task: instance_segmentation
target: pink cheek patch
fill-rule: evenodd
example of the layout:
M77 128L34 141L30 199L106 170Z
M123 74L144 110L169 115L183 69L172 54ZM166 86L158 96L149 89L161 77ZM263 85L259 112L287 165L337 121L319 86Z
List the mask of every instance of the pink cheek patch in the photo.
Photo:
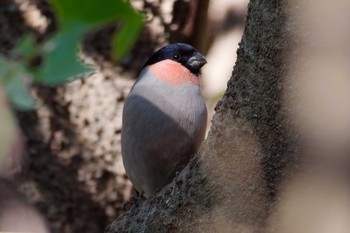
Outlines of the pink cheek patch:
M186 68L179 63L171 60L164 60L162 61L149 66L149 71L157 78L163 81L176 85L182 84L186 84L199 85L199 81L197 76L193 74Z

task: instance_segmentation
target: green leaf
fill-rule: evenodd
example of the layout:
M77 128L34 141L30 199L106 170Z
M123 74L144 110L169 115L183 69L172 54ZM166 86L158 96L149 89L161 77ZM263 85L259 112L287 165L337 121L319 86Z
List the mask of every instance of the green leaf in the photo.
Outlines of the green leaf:
M94 27L113 22L120 22L122 26L113 36L112 41L112 56L116 61L120 60L129 52L137 37L144 23L144 17L136 12L134 10L129 4L122 0L105 0L101 1L93 0L51 0L57 12L60 23L62 24L73 21L88 23L90 27Z
M77 53L79 46L79 44L82 34L86 31L87 25L80 23L76 22L74 23L67 24L62 25L62 30L54 36L51 40L47 41L45 45L43 50L44 54L43 64L36 70L34 70L34 74L35 80L47 85L56 85L61 84L69 80L72 76L76 76L86 72L93 70L85 66L78 60Z
M34 39L32 35L30 34L22 37L17 43L15 48L15 52L21 55L24 59L28 59L33 56L34 56L38 49L38 46L34 43Z
M84 66L79 62L76 54L78 49L80 40L85 33L95 27L118 20L124 24L118 33L113 36L112 41L112 56L117 60L121 59L131 48L143 24L142 16L136 13L131 6L122 0L106 0L102 1L92 0L51 0L57 15L58 20L60 25L60 29L56 35L48 41L44 47L43 62L40 68L34 71L35 80L47 85L58 85L70 80L72 76L76 76L92 70Z
M101 1L95 0L50 0L54 8L59 24L59 28L58 32L42 45L36 45L32 36L25 36L17 45L15 51L20 54L23 60L28 63L26 70L31 72L34 79L42 84L51 85L58 85L66 82L74 76L78 76L93 69L85 66L78 60L77 53L80 41L85 33L93 28L113 22L120 22L122 26L112 38L112 57L116 60L120 60L128 53L136 39L143 25L143 17L135 11L129 4L122 0L105 0ZM42 56L42 62L40 66L35 68L31 67L29 63L35 56Z
M140 15L136 15L133 17L127 17L123 20L124 24L118 32L113 35L112 42L112 58L117 61L121 60L129 51L132 47L136 40L143 26L143 19Z
M132 17L137 14L130 5L123 0L64 0L50 0L56 10L59 17L60 23L64 23L66 21L80 21L88 23L93 25L109 23L119 18L128 18Z
M35 101L29 92L29 91L25 84L25 78L28 78L30 75L22 64L18 62L8 62L4 59L0 57L0 76L2 80L3 85L9 100L14 107L20 110L28 110L34 108Z
M20 110L29 110L33 108L35 104L35 101L31 95L28 89L24 83L24 78L20 76L16 76L12 78L5 84L5 89L12 105L16 108Z

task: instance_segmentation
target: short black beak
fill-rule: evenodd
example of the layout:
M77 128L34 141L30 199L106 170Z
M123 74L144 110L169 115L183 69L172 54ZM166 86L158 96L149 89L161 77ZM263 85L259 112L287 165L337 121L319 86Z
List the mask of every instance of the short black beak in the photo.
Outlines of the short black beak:
M187 66L192 73L198 74L200 70L207 62L204 56L198 52L197 52L188 60L187 65Z
M198 52L188 60L188 65L193 67L194 68L199 69L207 63L207 62L204 56Z

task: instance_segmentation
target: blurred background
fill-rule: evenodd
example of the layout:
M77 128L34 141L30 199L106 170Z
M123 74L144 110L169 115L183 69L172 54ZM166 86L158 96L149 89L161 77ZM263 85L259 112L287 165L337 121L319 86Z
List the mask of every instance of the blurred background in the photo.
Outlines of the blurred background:
M247 10L248 0L221 0L217 2L212 0L209 4L208 13L208 45L206 55L208 62L203 68L203 90L206 98L209 111L209 121L211 118L215 105L221 98L227 86L227 82L231 77L232 70L236 60L236 52L243 33L245 19ZM208 130L210 127L210 121L208 126Z
M247 8L248 0L187 1L183 0L130 0L131 5L146 16L146 23L131 52L118 63L112 61L110 40L114 32L121 28L117 22L93 29L84 37L80 57L85 63L94 67L96 71L67 83L59 85L44 85L40 82L32 82L15 62L20 59L14 51L16 43L27 33L34 35L36 43L44 41L56 32L60 32L60 26L52 6L46 0L1 0L0 5L0 52L3 58L0 63L0 75L4 85L0 95L0 132L1 136L0 165L0 231L67 232L101 232L112 220L123 212L123 205L129 199L132 187L125 174L120 153L121 114L123 102L144 62L155 50L171 42L184 42L192 44L207 57L208 63L202 71L203 89L210 115L208 130L215 105L224 93L236 59L236 50L242 35ZM4 78L8 72L15 74L16 82L10 82ZM31 64L40 64L40 57L35 57L30 60ZM57 67L57 72L68 68L64 62ZM35 104L30 108L30 96L34 97Z

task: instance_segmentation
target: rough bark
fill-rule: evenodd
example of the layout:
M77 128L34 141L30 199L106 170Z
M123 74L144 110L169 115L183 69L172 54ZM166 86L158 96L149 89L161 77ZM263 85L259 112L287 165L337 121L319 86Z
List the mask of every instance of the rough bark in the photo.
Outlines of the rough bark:
M284 1L253 0L250 3L243 37L237 52L238 56L236 64L224 96L217 105L211 130L197 158L191 162L174 180L157 195L119 217L105 231L109 233L117 232L256 232L263 228L270 211L282 180L286 165L292 165L294 150L297 148L291 133L286 130L288 123L281 108L283 87L282 83L287 67L283 56L288 49L287 34L284 29L286 17Z

